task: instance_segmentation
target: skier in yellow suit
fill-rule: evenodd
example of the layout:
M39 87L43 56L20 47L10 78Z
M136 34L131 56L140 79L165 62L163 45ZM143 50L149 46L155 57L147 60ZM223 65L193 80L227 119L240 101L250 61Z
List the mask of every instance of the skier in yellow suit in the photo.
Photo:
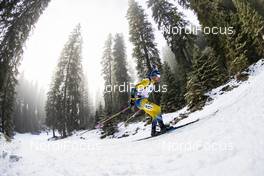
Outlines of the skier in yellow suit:
M155 69L149 73L147 78L144 79L135 86L135 88L131 89L131 97L130 102L131 106L135 106L140 109L145 111L152 119L152 123L151 136L154 136L158 134L156 130L157 122L159 125L161 130L161 134L166 132L166 127L163 122L161 114L161 107L158 105L148 100L149 95L154 89L154 84L160 82L160 72L156 69Z

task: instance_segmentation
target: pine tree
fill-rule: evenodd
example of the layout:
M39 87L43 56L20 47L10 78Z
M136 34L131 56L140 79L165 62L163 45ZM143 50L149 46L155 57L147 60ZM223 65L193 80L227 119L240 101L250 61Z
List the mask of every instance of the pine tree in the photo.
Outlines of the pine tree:
M112 90L113 85L113 65L112 46L112 36L110 33L105 43L103 55L101 63L103 68L102 71L103 76L105 83L104 99L105 103L105 111L107 115L110 115L113 111L113 92L109 88L111 87Z
M16 68L20 62L20 59L23 52L22 47L28 36L33 26L39 17L47 6L50 0L31 0L25 1L19 0L17 1L6 1L1 2L2 7L0 13L1 19L1 23L0 27L1 31L0 38L0 81L0 93L2 93L2 89L5 85L7 81L8 77L8 73L12 73Z
M152 11L152 16L154 20L158 25L158 29L161 30L166 41L172 52L174 53L177 64L177 76L181 83L180 99L184 99L184 95L186 91L187 74L191 71L192 67L192 62L194 46L194 35L187 32L187 28L188 22L183 19L183 14L179 12L176 6L166 0L148 0L148 6ZM176 31L175 33L175 29L177 29Z
M50 95L55 97L50 98L49 100L55 99L56 114L56 122L57 122L56 126L61 135L64 137L71 134L72 131L80 129L80 117L81 111L80 113L81 96L81 84L83 71L82 70L81 59L82 39L80 29L80 25L78 25L73 31L69 37L69 39L65 45L61 54L58 65ZM47 105L51 103L48 100Z
M226 57L227 55L226 63L230 75L233 75L238 73L242 71L248 67L250 63L248 56L250 58L248 50L251 42L253 41L247 39L247 35L244 31L240 29L239 24L238 24L236 29L236 33L234 35L230 36L227 37L226 48L226 53L227 51ZM237 20L236 16L233 16L236 18L233 18Z
M58 114L59 116L58 110L59 110L58 106L58 102L56 102L56 100L58 101L54 90L51 89L48 93L47 96L47 100L45 108L46 113L46 117L45 124L52 129L53 135L54 138L55 136L55 129L58 129ZM54 88L53 86L52 88Z
M115 62L113 59L113 39L111 34L109 34L108 38L105 43L105 46L103 54L102 62L101 62L103 69L102 73L103 73L105 83L104 100L105 105L104 108L104 112L105 116L111 116L116 110L117 112L117 108L119 97L115 97L115 87L115 83L119 83L116 81L119 81L120 75L117 76L119 77L115 77L115 71L119 71L117 69L118 66L116 64L118 58L117 57L125 58L125 54L124 51L120 51L119 49L123 50L120 48L117 49L116 42L115 45ZM117 122L115 119L104 124L103 129L102 136L106 136L114 134L117 130Z
M232 14L235 13L234 5L229 1L231 0L224 0L214 1L206 0L202 1L190 0L190 6L196 13L203 30L205 29L205 27L212 29L213 27L217 27L218 29L226 27L230 27L233 26L232 23ZM220 34L216 35L211 33L206 35L205 34L208 44L209 47L213 48L217 55L221 57L219 59L221 63L221 64L224 69L228 69L227 63L226 48L226 35L222 35Z
M178 4L187 9L190 8L191 4L190 3L191 0L177 0Z
M1 120L1 128L3 133L10 137L13 136L13 128L14 130L13 121L13 117L12 119L14 105L15 97L15 88L16 82L17 84L16 78L14 78L12 74L8 74L7 81L8 81L3 88L4 91L1 97L0 96L1 110L0 114Z
M225 82L227 78L223 71L222 70L221 64L219 62L219 58L216 57L218 57L212 48L206 48L203 52L201 56L196 58L194 61L193 70L190 74L188 78L187 87L187 92L185 96L188 106L191 111L194 111L202 108L204 105L206 101L207 95L203 95L208 91L219 86L224 82Z
M254 10L248 2L244 1L233 1L236 8L236 13L232 14L231 21L234 27L234 34L226 37L226 45L225 43L226 48L225 50L227 59L226 60L229 72L232 75L239 73L245 69L251 64L257 61L264 56L264 50L263 48L264 40L262 36L264 35L264 21L262 17Z
M90 111L91 113L90 103L90 99L88 91L88 82L86 77L83 73L82 77L81 86L81 95L80 112L80 122L81 128L85 129L86 128L93 128L93 124L94 124Z
M110 34L105 44L105 48L103 56L102 64L103 68L103 74L105 82L105 87L106 89L104 93L104 100L105 104L104 109L106 116L110 116L114 113L118 112L127 105L128 99L128 92L126 89L129 80L126 58L126 50L124 40L122 34L116 34L113 40ZM117 130L117 123L122 121L122 117L111 120L103 125L102 131L103 130L102 136L106 136L114 134ZM96 120L100 116L100 112L96 111ZM110 87L111 85L111 91Z
M253 9L249 2L248 2L244 0L233 0L234 4L236 8L240 23L241 23L241 28L244 30L241 32L246 32L248 36L247 37L248 40L252 39L252 47L254 48L254 52L250 53L248 54L250 54L249 58L251 62L255 62L261 58L264 57L264 46L263 48L264 42L264 18L257 13L255 9Z
M46 125L51 128L52 128L53 132L54 137L55 135L55 130L56 128L61 135L66 136L66 126L64 122L63 105L63 94L62 90L60 86L63 81L64 77L63 68L64 66L62 57L61 57L57 66L57 69L55 74L54 75L52 82L50 86L50 89L47 95L47 100L45 108L46 112Z
M126 89L127 86L129 81L129 77L128 73L126 57L126 50L123 35L121 34L116 34L114 39L113 52L113 70L114 78L113 83L114 85L118 85L118 89L114 89L114 111L117 112L121 109L127 106L128 99L129 97L128 92Z
M210 0L200 1L190 0L191 7L197 14L199 20L203 27L207 26L210 27L222 27L232 26L234 29L234 33L231 35L207 35L207 39L209 43L209 46L211 46L219 56L223 66L227 69L229 74L232 75L237 73L248 67L251 63L255 62L263 56L263 18L254 8L255 2L243 1L238 0L234 0L208 1Z
M252 8L254 8L263 18L264 16L264 0L253 0L249 2L252 4Z
M181 95L181 88L180 81L177 81L175 76L171 70L171 69L168 63L166 61L163 66L162 79L162 85L167 87L165 92L162 92L162 96L161 101L162 112L168 113L169 112L173 112L182 108L185 104L184 100Z
M134 0L130 0L129 3L129 7L127 13L127 17L129 24L129 30L130 40L134 46L132 56L137 59L136 60L136 64L137 64L136 68L140 79L145 78L147 73L149 73L154 65L160 70L161 70L161 63L158 50L156 46L154 32L151 24L148 20L143 8ZM151 94L150 100L158 104L160 103L160 100L161 96L160 92L155 91L152 95ZM156 86L155 90L158 90Z
M98 123L99 121L103 119L105 115L104 116L104 111L102 103L100 101L99 105L96 110L95 115L95 119L94 128Z
M146 76L146 72L150 71L152 67L152 65L155 65L159 67L157 68L161 68L161 64L159 56L159 53L156 47L156 43L154 42L155 38L153 30L150 22L148 22L147 17L147 16L144 12L143 8L134 0L130 0L129 3L129 7L127 13L127 17L129 24L129 28L130 40L133 44L134 45L133 52L133 57L136 58L138 74L140 78L144 78Z
M117 120L115 119L108 121L104 123L102 129L101 134L101 138L105 138L107 136L113 135L114 133L118 131L117 124ZM95 126L97 125L99 121L106 118L107 117L108 117L105 112L106 112L101 102L100 102L95 113Z
M47 6L50 0L31 0L25 1L19 0L15 1L11 0L12 1L1 1L0 4L1 7L0 12L0 71L0 117L1 121L2 131L3 132L10 136L12 132L12 116L13 108L15 97L15 86L17 82L16 77L18 73L17 68L20 62L23 51L23 46L33 26L39 17Z
M204 93L212 88L216 85L220 85L224 82L227 75L233 75L246 69L250 64L255 62L263 56L263 19L254 6L256 3L251 1L239 0L223 0L215 1L205 0L203 1L189 0L184 3L182 0L181 4L194 10L203 28L208 26L209 28L216 27L220 28L227 27L233 27L233 34L206 35L208 45L213 49L206 49L200 57L198 54L193 67L193 71L189 76L189 80L187 86L187 92L185 97L190 109L195 110L200 109L203 105L206 99ZM207 75L213 76L209 80ZM209 58L215 58L214 62Z
M214 27L218 27L216 28L224 30L223 29L228 27L232 27L236 28L237 25L235 21L233 21L233 16L236 15L236 10L234 5L231 0L224 0L212 1L208 0L202 1L190 0L191 8L195 11L203 29L206 27L211 29ZM227 47L228 43L229 42L227 38L230 37L230 34L220 34L216 35L211 33L209 35L205 35L208 43L208 46L213 48L217 55L220 56L220 61L223 68L226 69L226 74L231 73L227 71L231 70L230 69L228 63L230 59L228 56L229 52L233 52L235 51L230 51L230 47Z
M66 46L67 50L65 54L67 55L64 55L63 53L63 57L67 56L66 61L67 63L65 73L64 86L64 95L63 99L64 103L64 113L66 118L67 130L68 134L70 134L74 129L78 129L80 124L80 117L79 108L81 101L81 85L83 71L82 73L81 57L82 41L80 30L80 25L78 25L70 38L68 47Z
M148 3L148 7L151 8L152 12L152 16L154 20L158 25L158 29L163 31L163 35L172 51L175 55L175 57L180 66L181 70L184 75L183 74L183 79L186 79L186 74L191 70L192 62L192 56L191 52L193 43L193 35L189 34L188 32L188 35L184 29L187 29L188 22L183 19L183 14L179 12L176 6L166 0L149 0ZM179 31L174 33L174 29L178 29Z

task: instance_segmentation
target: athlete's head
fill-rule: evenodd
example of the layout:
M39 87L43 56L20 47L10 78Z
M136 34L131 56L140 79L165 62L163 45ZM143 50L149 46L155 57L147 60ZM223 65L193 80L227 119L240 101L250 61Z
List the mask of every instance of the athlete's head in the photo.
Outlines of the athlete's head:
M160 83L160 72L156 69L152 71L151 71L148 76L149 76L149 78L153 81L158 83L159 81Z

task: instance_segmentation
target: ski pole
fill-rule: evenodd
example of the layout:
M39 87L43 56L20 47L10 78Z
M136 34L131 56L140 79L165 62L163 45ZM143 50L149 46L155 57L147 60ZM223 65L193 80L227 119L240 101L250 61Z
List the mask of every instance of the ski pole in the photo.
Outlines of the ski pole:
M125 121L125 124L129 122L129 120L130 120L136 116L137 115L138 115L141 110L139 109L139 110L135 112L137 113L135 113Z
M130 108L130 106L127 107L121 111L117 113L110 117L105 118L98 122L98 124L96 126L97 129L101 127L102 127L103 123L104 123L112 119L120 114L124 112ZM78 136L81 136L87 132L91 130L87 130L85 131Z
M103 124L111 120L116 117L122 113L123 113L131 107L129 106L127 107L121 111L115 114L110 117L104 119L98 122L98 126L97 124L96 128L100 128Z
M120 114L121 113L125 112L129 107L130 106L127 107L119 112L115 114L110 117L105 117L107 118L101 119L98 123L98 124L103 123L108 120L108 119L116 116Z
M137 112L135 113L131 116L123 123L118 127L121 127L123 125L125 125L125 127L129 120L130 120L136 116L137 115L138 115L141 110L137 110L139 111L135 111Z
M116 117L122 113L123 113L130 108L129 106L127 107L121 111L104 120L98 123L104 123Z

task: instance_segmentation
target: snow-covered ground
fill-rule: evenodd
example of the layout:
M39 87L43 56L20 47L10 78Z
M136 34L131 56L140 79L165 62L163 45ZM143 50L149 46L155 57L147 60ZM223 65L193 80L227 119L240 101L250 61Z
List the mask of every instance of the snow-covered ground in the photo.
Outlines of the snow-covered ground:
M138 126L139 128L137 134L122 138L109 138L101 140L99 137L99 132L95 130L84 134L82 140L78 134L62 140L52 141L46 141L51 136L44 133L39 135L23 134L17 134L11 144L4 141L2 136L0 139L0 176L13 176L17 175L26 176L107 176L117 175L124 176L154 176L158 175L171 176L263 176L264 172L264 76L264 61L262 60L250 68L250 75L248 81L241 83L232 80L226 85L238 85L240 86L228 92L222 92L221 90L225 85L218 88L208 93L214 100L207 104L203 110L190 114L189 118L179 123L180 125L199 118L200 120L197 122L164 135L146 140L136 141L136 140L150 135L150 126L144 127L142 123L132 124L126 128L122 127L121 132L115 135L119 136L126 132L131 135ZM164 120L167 121L181 112L185 112L186 108L178 112L164 115Z

